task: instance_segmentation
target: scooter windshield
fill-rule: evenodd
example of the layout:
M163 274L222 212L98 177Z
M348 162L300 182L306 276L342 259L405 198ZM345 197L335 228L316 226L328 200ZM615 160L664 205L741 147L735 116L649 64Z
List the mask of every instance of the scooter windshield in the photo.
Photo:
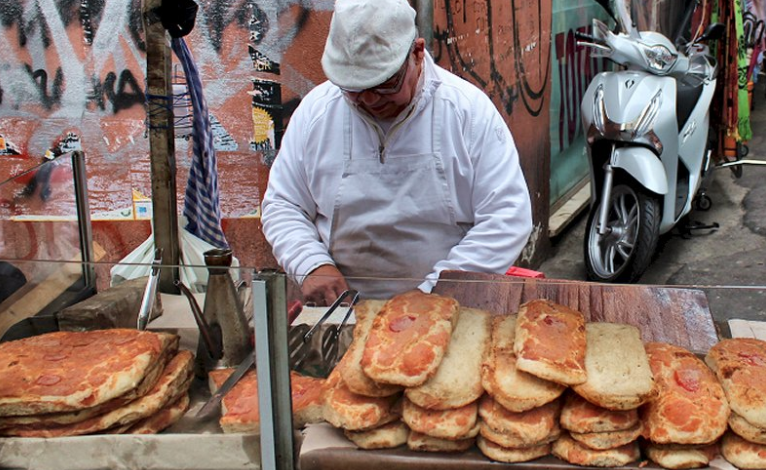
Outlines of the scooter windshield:
M629 7L629 11L633 22L639 31L654 31L660 33L669 38L675 37L676 30L681 22L683 17L686 2L683 0L655 0L651 1L641 0L623 0Z

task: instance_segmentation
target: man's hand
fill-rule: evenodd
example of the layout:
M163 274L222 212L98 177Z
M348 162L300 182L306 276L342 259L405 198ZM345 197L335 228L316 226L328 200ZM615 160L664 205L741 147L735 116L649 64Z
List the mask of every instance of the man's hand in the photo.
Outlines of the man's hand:
M313 302L321 306L331 305L344 291L348 290L348 286L345 279L338 269L332 265L322 265L314 270L307 276L302 285L301 290L304 297L304 303Z

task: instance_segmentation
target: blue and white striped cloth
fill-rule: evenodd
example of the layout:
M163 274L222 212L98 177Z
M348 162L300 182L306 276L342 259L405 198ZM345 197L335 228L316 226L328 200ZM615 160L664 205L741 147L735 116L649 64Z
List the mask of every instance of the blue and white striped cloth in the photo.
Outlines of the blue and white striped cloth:
M187 220L186 230L201 239L219 248L229 248L221 226L221 215L218 189L216 155L213 143L213 134L207 106L204 98L201 80L190 50L183 38L174 38L171 43L173 50L183 66L193 109L192 128L193 155L186 189L183 213Z

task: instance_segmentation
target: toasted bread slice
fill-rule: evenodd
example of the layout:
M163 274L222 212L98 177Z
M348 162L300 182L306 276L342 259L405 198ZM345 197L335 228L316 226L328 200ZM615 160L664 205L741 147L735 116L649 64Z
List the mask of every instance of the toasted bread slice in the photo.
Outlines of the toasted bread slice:
M553 443L552 453L560 459L575 465L602 467L618 467L627 465L632 462L636 461L640 456L640 451L637 441L614 449L604 450L593 450L579 443L565 432L557 441Z
M506 409L515 412L524 412L544 405L555 400L563 393L566 386L545 380L517 369L515 353L513 352L517 319L516 315L494 317L492 323L491 348L482 367L482 384L485 390Z
M476 442L477 446L484 455L488 458L495 461L509 463L516 463L529 461L546 456L551 452L551 444L543 444L535 446L523 448L509 448L498 445L480 435Z
M459 303L452 298L433 294L426 294L418 290L413 290L396 296L388 301L373 322L362 356L361 363L364 373L373 380L377 382L413 387L421 385L435 373L444 356L459 315Z
M570 432L570 436L576 441L584 445L589 448L596 450L606 450L620 447L635 441L640 437L642 429L641 423L638 423L632 427L626 430L605 432L585 433L578 433Z
M476 426L478 418L478 402L471 403L460 408L445 410L429 410L418 406L405 398L403 402L402 415L402 420L414 431L441 439L457 440L467 438L472 429Z
M523 448L535 447L546 444L549 444L557 440L561 434L561 430L559 424L555 423L546 436L536 436L533 440L528 436L510 433L499 432L488 425L485 421L481 421L479 431L480 436L493 443L504 448L520 449Z
M706 356L705 361L715 373L725 392L731 410L741 416L754 426L761 428L766 428L766 342L757 339L747 338L723 339L711 348Z
M656 396L657 393L648 360L638 328L630 325L613 323L587 323L586 328L587 349L585 359L587 382L573 386L574 391L592 403L604 408L615 410L626 410L638 408L642 404Z
M658 397L645 405L640 412L645 428L643 435L656 444L709 444L719 438L727 429L727 423L730 412L723 390L712 371L698 358L691 352L678 346L657 342L645 345L650 359L650 363L659 391Z
M736 413L732 412L728 421L730 429L741 437L748 441L758 444L766 445L766 429L757 427L753 425Z
M405 394L410 401L423 408L444 410L462 407L478 400L484 392L481 382L481 367L489 350L491 334L491 320L489 312L476 309L461 307L459 318L445 355L434 376L428 379L423 385L406 389Z
M408 427L401 421L395 421L367 431L352 431L344 430L345 436L361 449L371 450L372 449L385 449L394 448L406 444L410 431Z
M585 320L581 312L547 300L539 299L524 303L519 308L514 349L517 358L516 367L520 370L544 379L564 385L577 385L586 382L587 378L585 363L586 342L585 327Z
M500 437L493 438L496 434L481 430L483 436L504 447L527 447L555 440L559 432L559 416L562 403L558 400L530 410L518 413L507 410L489 395L484 395L479 403L479 413L484 425L492 431L505 437L502 441Z
M459 440L450 440L437 438L413 431L408 435L407 445L410 450L422 452L446 452L450 453L463 452L469 449L475 442L476 438L470 438Z
M355 308L356 323L352 342L341 360L336 367L349 390L356 394L373 397L384 397L393 395L401 391L403 386L378 383L368 377L363 371L361 361L372 324L375 318L385 304L385 301L377 300L362 300Z
M720 447L721 453L726 460L740 469L762 469L766 468L766 446L750 442L731 432L727 432L722 438Z
M385 397L367 397L355 394L348 389L340 378L338 373L334 370L328 378L325 389L324 419L331 424L336 427L351 431L366 431L399 420L400 414L395 405L400 395Z
M648 458L662 467L674 470L680 470L707 467L710 462L718 455L718 445L716 444L702 446L688 445L666 445L650 443L643 448Z
M592 404L574 392L570 392L566 396L561 414L561 424L563 428L575 433L590 433L620 431L632 428L639 423L638 410L611 410Z

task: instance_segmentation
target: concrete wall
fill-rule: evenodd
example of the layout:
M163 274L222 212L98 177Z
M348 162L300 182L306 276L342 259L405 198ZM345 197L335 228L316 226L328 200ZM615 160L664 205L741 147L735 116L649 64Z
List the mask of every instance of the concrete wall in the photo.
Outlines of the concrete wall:
M147 220L134 221L132 191L151 195L148 139L144 136L146 111L165 102L145 95L145 47L139 0L21 0L0 3L0 135L14 143L22 155L0 155L0 180L40 162L41 156L69 133L74 133L86 155L96 242L105 249L103 260L117 262L149 234ZM260 232L257 211L283 127L302 96L324 79L319 62L331 14L333 0L294 2L283 0L198 0L200 8L195 29L187 38L201 72L208 104L215 126L224 228L237 256L246 266L271 267L274 263ZM550 6L549 0L498 2L436 0L434 7L434 53L439 63L483 88L505 116L517 142L534 202L535 234L522 262L532 266L543 258L547 245L549 136ZM22 187L9 182L4 188L3 221L4 257L18 244L13 243L37 225L7 222L11 213L24 209L24 204L7 192ZM177 138L179 204L181 208L192 144ZM62 208L55 200L46 202L40 215L71 211L71 207ZM22 257L37 251L26 248L15 255Z

